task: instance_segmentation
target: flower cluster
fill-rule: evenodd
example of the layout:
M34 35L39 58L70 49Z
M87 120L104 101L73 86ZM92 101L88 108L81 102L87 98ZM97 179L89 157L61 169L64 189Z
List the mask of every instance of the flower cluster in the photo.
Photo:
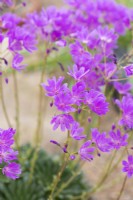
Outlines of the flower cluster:
M131 24L133 20L133 10L119 4L112 0L84 0L84 5L81 0L64 0L68 5L64 8L58 9L53 6L49 7L38 12L32 12L23 17L10 12L5 13L0 15L0 74L4 73L10 66L15 70L19 71L23 70L26 66L23 62L24 58L23 51L30 53L35 51L40 43L39 42L47 44L45 51L46 56L50 55L52 51L57 51L61 49L67 50L71 56L72 60L72 64L68 67L66 75L68 78L60 76L59 78L54 77L48 79L48 83L42 83L41 85L52 100L50 107L55 106L59 113L52 118L51 122L54 131L59 127L63 132L67 131L69 137L76 141L83 140L82 146L77 149L76 153L72 153L68 151L68 144L62 147L57 141L50 140L62 149L64 153L70 153L70 159L75 160L77 153L81 159L90 161L93 160L95 151L100 157L100 152L108 153L113 150L117 150L128 145L127 139L128 135L127 133L131 131L133 127L133 96L131 93L132 86L128 80L124 81L119 81L124 77L125 79L133 75L133 65L121 66L117 58L116 51L118 47L118 39L123 35L131 28ZM0 162L9 164L2 169L3 174L13 179L17 179L21 172L19 164L10 161L17 159L18 152L11 149L11 145L15 142L13 141L14 130L10 129L6 130L0 130L1 143L0 152ZM85 126L89 126L96 119L100 119L108 113L112 104L117 104L121 113L121 117L116 125L117 129L113 127L109 132L104 132L100 133L98 127L90 129L89 133ZM128 162L123 161L124 168L123 171L128 172L128 176L132 176L132 156L128 156ZM2 0L0 6L13 6L13 0ZM119 94L119 99L114 98L112 95L114 90ZM85 119L89 125L81 122L80 117ZM107 96L108 88L112 88L109 95ZM58 64L62 67L62 63Z
M10 128L6 130L0 129L0 164L3 164L3 162L5 166L3 167L2 172L4 175L11 179L15 179L19 178L20 173L21 175L21 170L20 165L13 161L16 160L17 160L18 152L19 151L14 151L12 148L13 143L14 145L14 139L13 139L15 132L16 131L11 128Z
M43 39L53 43L52 49L48 49L48 54L55 49L64 48L68 47L73 62L71 66L68 66L67 77L68 82L66 84L65 77L54 78L48 79L48 84L44 83L41 84L46 92L46 95L52 98L51 107L55 106L59 112L59 113L52 118L51 123L53 126L53 130L60 128L63 132L68 131L68 135L75 140L83 140L84 142L81 147L77 150L76 154L66 151L66 152L70 154L70 159L75 160L77 153L84 160L93 160L95 151L100 156L101 152L108 153L114 150L118 150L122 147L126 147L128 144L128 132L133 128L133 124L132 120L133 116L133 97L131 93L132 85L126 78L126 77L133 75L133 68L132 64L127 66L121 66L118 62L117 56L115 51L118 47L118 40L120 36L125 34L130 27L133 17L132 11L124 6L118 4L113 0L106 1L102 0L90 1L92 0L85 0L83 5L81 0L65 0L69 7L65 9L58 10L53 7L43 10L39 13L34 13L29 15L29 26L34 26ZM88 122L93 123L94 118L100 118L105 115L110 111L110 106L112 103L120 108L122 115L115 127L112 127L111 131L100 133L98 127L91 129L91 133L87 133L86 129L80 119L85 116L89 119ZM113 97L113 91L117 91L118 95L121 100ZM108 88L112 88L109 94L106 99ZM58 142L58 146L62 146Z

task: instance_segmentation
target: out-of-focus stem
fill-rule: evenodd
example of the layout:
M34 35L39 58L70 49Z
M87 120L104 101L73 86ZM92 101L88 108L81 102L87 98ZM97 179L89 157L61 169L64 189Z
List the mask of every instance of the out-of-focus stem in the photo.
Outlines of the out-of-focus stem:
M126 184L127 179L127 175L124 179L124 181L122 185L122 187L118 196L116 200L120 200L120 199L122 195Z
M37 121L37 125L35 133L35 145L36 147L40 144L41 136L42 120L43 112L43 95L44 97L43 91L43 87L42 89L41 84L44 80L45 71L45 67L47 59L47 57L45 54L44 61L44 66L42 70L39 84L39 97L38 110Z
M5 116L6 121L9 127L12 127L9 117L7 111L4 99L3 90L2 77L0 77L0 95L2 106L3 111Z
M93 189L89 191L91 192L89 192L87 197L89 198L89 197L99 189L107 178L109 174L113 161L115 158L117 151L114 151L114 153L108 165L107 169L105 173L101 179L96 186L97 187L91 188Z
M50 195L48 199L49 200L54 200L54 192L57 186L64 171L68 163L69 157L68 155L65 159L64 157L64 161L58 173L51 186L52 188L52 190Z
M19 148L19 144L20 130L20 109L19 100L18 87L18 83L15 69L13 72L13 77L14 87L14 91L15 105L16 115L15 113L16 117L15 115L16 125L16 129L17 133L15 135L15 140L17 148Z
M29 179L29 183L31 183L34 172L34 169L35 165L38 155L39 148L41 139L41 134L42 124L43 108L43 87L42 89L41 84L44 80L45 70L47 59L47 54L45 50L44 61L44 66L41 73L39 84L39 100L38 107L37 122L37 126L35 132L35 151L33 157L33 159L31 161L31 170Z

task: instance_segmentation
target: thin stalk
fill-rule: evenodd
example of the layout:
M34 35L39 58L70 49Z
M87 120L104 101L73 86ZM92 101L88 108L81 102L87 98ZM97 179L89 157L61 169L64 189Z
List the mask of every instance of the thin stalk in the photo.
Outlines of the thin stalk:
M14 91L15 105L16 115L15 113L16 117L15 115L16 127L17 134L16 132L15 136L15 142L18 149L19 149L19 145L20 131L20 107L19 100L18 87L18 83L15 69L13 72L13 77L14 87Z
M97 187L91 188L93 189L89 191L91 192L89 192L87 197L91 197L89 196L92 195L94 193L100 188L107 178L109 174L113 161L116 155L117 151L114 151L114 153L108 165L107 169L105 173L101 179L96 186Z
M69 156L66 158L65 158L63 163L58 173L51 186L52 188L51 193L48 199L49 200L54 200L54 192L57 187L58 184L65 169L68 163L69 157Z
M125 78L114 79L110 79L109 82L114 82L119 81L126 80L130 79L127 77Z
M39 84L39 98L38 107L37 122L37 126L35 132L35 152L33 156L33 159L31 161L31 170L29 180L29 185L31 182L33 177L35 164L38 157L38 153L41 140L41 134L42 124L43 108L43 96L44 96L43 92L43 88L41 87L41 83L44 81L45 69L46 64L47 60L47 55L45 52L44 59L44 66L41 73Z
M6 121L9 127L12 127L9 117L7 111L4 99L3 90L2 77L0 79L0 97L2 105L2 107Z
M122 195L126 184L127 178L127 176L125 176L122 186L122 187L118 196L116 200L120 200L120 199Z
M39 84L39 95L38 110L37 121L37 125L35 133L35 146L37 147L39 145L41 138L41 128L42 124L43 108L43 99L44 95L43 88L42 89L41 84L44 80L45 71L45 67L47 59L46 55L45 54L44 61L44 66L42 70L40 79Z

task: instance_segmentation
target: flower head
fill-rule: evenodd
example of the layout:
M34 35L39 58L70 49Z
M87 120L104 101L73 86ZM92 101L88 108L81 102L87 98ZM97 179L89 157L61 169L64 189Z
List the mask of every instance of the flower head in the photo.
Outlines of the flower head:
M51 119L51 124L54 124L53 129L54 130L56 130L59 126L62 131L70 130L71 128L72 123L73 125L74 120L72 116L68 114L63 114L55 116L54 116L52 120Z
M48 85L47 85L43 83L41 85L46 91L47 92L47 96L55 96L61 92L62 91L66 89L67 88L67 84L62 84L62 83L64 79L64 77L59 77L56 81L56 79L54 76L52 79L48 79Z
M116 100L116 103L122 111L122 118L119 122L119 124L125 126L130 129L132 129L133 127L133 119L132 121L133 117L133 98L130 96L125 96L123 97L121 102L118 100Z
M87 137L85 136L87 135L83 135L82 133L84 129L80 127L78 122L74 122L72 125L72 128L70 133L71 137L75 139L76 140L81 140Z
M89 106L92 111L99 115L105 115L108 111L108 102L107 104L106 99L104 95L105 94L103 94L98 91L91 89L88 94L87 92L85 98L85 103Z
M92 130L92 142L95 143L96 146L100 151L105 152L110 152L112 150L112 146L110 144L110 139L108 138L107 137L105 132L101 133L95 128L93 129Z
M122 160L123 167L122 171L127 173L127 175L129 178L133 176L133 156L131 155L128 156L128 161L123 160L123 162Z
M80 156L82 160L86 160L90 161L93 160L93 153L95 149L94 147L90 147L90 145L93 143L90 141L88 141L84 143L79 150L78 153Z
M120 130L117 130L116 132L112 130L112 131L109 132L110 138L110 144L113 148L118 149L120 149L120 147L125 146L129 143L127 143L128 135L129 134L124 134L122 137Z
M9 178L14 180L20 177L18 176L21 174L21 170L20 165L14 162L13 162L11 163L10 163L2 169L2 173L8 177Z
M10 128L6 130L0 129L0 150L5 150L5 151L10 149L11 145L13 145L14 141L14 137L13 139L15 132L16 131L11 128Z

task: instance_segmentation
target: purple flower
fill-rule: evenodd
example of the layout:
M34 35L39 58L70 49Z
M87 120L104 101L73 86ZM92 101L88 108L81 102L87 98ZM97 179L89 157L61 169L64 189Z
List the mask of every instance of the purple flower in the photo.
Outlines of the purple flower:
M17 158L18 152L11 149L7 151L6 151L3 149L1 149L0 152L0 165L2 162L6 162L7 163L11 161L12 160L16 160Z
M133 74L133 65L127 65L129 66L125 66L124 69L126 73L127 76L132 76Z
M133 156L132 155L128 155L128 161L123 160L122 162L123 166L123 167L122 171L127 173L127 175L129 178L132 177L133 173Z
M106 137L106 133L105 132L101 133L95 128L91 130L92 134L92 142L95 143L96 146L100 151L105 152L110 152L112 150L112 146L110 144L110 139Z
M13 68L19 71L24 69L26 66L27 65L20 65L20 64L23 60L24 59L22 55L18 54L16 54L13 59L12 66Z
M90 89L89 93L86 93L85 99L85 103L89 106L92 111L99 115L105 115L108 111L109 110L108 107L108 103L106 101L106 97L100 92L92 89L91 91Z
M55 103L54 101L55 106L59 109L58 110L65 112L65 113L74 112L75 110L72 106L74 103L74 101L72 97L72 94L68 92L69 93L61 93L56 96L55 97Z
M6 130L0 129L0 150L5 150L5 151L10 149L11 145L13 145L14 141L13 137L14 137L15 132L16 131L11 128L10 128Z
M125 96L123 97L121 102L118 100L116 100L116 103L122 111L122 118L119 122L119 124L127 127L130 129L132 129L133 127L133 119L132 121L133 117L133 98L129 96Z
M13 162L11 163L10 163L2 169L2 173L9 178L14 180L18 178L19 178L20 173L21 175L21 170L20 165L14 162Z
M80 106L83 101L85 93L85 84L82 82L77 82L76 84L72 86L72 94L74 102L76 105Z
M78 153L80 156L82 160L86 160L90 161L93 160L94 155L93 157L92 153L94 152L95 148L94 147L90 147L90 145L93 143L90 141L88 141L84 143L79 150Z
M36 46L35 46L37 42L36 42L35 38L29 35L28 35L24 37L23 41L23 45L24 47L27 51L32 52L36 50L37 50Z
M67 84L62 84L62 83L64 79L64 77L59 77L56 81L56 79L54 76L52 79L48 79L48 85L47 85L43 83L41 85L46 91L47 92L47 96L55 96L61 92L65 90L66 90L67 86Z
M60 47L63 47L67 45L65 44L67 44L65 40L58 40L60 41L56 41L55 44Z
M3 3L7 4L8 6L12 6L13 4L12 0L3 0Z
M76 43L70 45L71 54L74 61L77 65L86 67L87 69L89 68L90 70L91 64L90 64L92 60L92 55L87 51L85 51L81 44L77 41Z
M113 130L109 132L110 138L110 145L115 149L119 149L123 146L127 146L128 142L127 143L128 135L129 134L124 134L122 137L120 130L117 130L115 133Z
M126 94L131 90L132 86L131 84L127 82L125 83L115 82L114 85L115 89L121 94Z
M68 114L62 114L60 115L54 116L52 120L51 119L51 124L54 124L53 129L54 130L56 130L60 125L60 128L62 131L66 131L66 129L69 130L71 129L71 125L73 124L74 120L72 116Z
M72 124L72 128L70 134L73 139L77 140L81 140L87 137L85 136L87 135L83 135L82 133L84 130L85 129L81 128L78 122L75 122Z
M79 69L77 65L74 65L73 67L73 71L71 70L69 70L68 74L73 77L76 81L80 81L88 72L89 74L90 69L86 70L85 69L84 67L79 67Z

